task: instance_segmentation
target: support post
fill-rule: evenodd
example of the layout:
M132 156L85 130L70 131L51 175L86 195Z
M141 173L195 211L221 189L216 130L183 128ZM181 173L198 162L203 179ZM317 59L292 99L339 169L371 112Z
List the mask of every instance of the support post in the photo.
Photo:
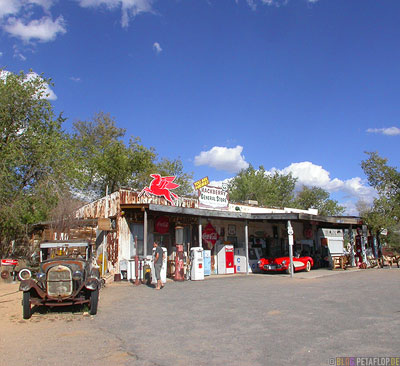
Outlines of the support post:
M290 275L292 279L293 277L294 268L293 265L293 246L294 242L293 237L294 232L292 227L291 224L290 220L288 220L287 225L288 237L289 247L289 251L290 265L289 263Z
M350 251L351 266L354 267L356 266L355 257L354 244L354 240L353 229L352 225L350 225L349 232Z
M249 256L248 239L248 220L246 220L245 223L245 246L246 264L246 275L249 275Z
M201 217L199 217L198 220L198 227L199 243L199 247L202 247L202 230Z
M146 257L147 255L147 248L148 242L147 244L148 238L148 227L147 212L145 208L144 210L144 240L143 256Z
M105 257L107 241L107 231L104 231L103 243L102 260L102 274L100 275L104 276L105 274L105 264L106 260ZM105 206L105 215L104 213L105 218L108 218L108 184L106 187L106 194L105 201L106 199Z

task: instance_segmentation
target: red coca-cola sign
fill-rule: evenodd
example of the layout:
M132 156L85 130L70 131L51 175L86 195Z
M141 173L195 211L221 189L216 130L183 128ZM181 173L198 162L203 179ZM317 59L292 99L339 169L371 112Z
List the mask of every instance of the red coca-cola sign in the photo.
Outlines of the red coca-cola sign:
M208 249L212 249L219 238L219 236L216 230L215 229L211 224L212 223L208 223L204 229L202 233L202 238L206 245L203 245Z
M16 259L2 259L1 261L1 265L6 266L17 266L18 264L18 260Z
M169 232L169 218L165 216L160 216L162 217L158 217L155 222L155 231L161 234L165 234Z

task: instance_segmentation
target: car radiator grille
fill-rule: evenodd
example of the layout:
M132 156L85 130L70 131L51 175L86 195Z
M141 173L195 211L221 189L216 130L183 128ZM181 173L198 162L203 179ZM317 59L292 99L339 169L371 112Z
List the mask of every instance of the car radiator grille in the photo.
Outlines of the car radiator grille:
M47 280L47 292L49 296L56 297L64 297L68 296L72 294L72 273L70 269L65 266L60 265L52 268L48 271Z

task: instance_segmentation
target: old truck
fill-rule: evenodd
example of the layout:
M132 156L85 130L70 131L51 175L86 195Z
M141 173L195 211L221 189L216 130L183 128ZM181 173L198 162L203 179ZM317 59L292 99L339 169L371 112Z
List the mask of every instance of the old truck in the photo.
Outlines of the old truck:
M26 278L21 281L19 289L23 292L22 300L23 314L23 319L29 319L32 314L32 306L41 305L50 307L83 304L88 304L90 315L95 315L97 311L99 295L100 281L99 270L92 261L91 256L91 248L89 242L75 241L53 241L40 243L40 263L39 270L34 277Z

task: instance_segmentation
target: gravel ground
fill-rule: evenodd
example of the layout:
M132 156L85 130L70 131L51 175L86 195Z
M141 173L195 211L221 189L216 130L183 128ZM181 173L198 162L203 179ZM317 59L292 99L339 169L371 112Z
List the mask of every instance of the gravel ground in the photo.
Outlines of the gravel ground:
M279 275L261 275L214 276L203 281L168 282L165 288L159 291L145 285L136 287L126 282L113 283L101 290L98 315L90 317L82 308L49 310L37 309L30 320L22 320L21 295L18 291L18 284L0 284L0 365L133 365L289 365L329 365L330 359L337 357L400 357L400 270L386 268L355 271L328 271L318 270L295 274L295 278Z

